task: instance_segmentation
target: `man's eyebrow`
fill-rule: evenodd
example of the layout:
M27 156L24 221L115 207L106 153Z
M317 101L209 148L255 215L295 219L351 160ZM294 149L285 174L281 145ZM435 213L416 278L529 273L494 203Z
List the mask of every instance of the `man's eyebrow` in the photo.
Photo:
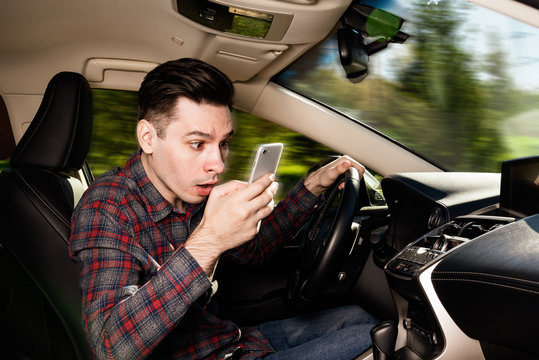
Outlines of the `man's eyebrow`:
M197 130L193 131L192 131L185 134L184 137L197 136L197 137L210 138L212 137L211 134L200 131L195 131Z
M210 139L214 137L211 134L200 131L194 130L196 131L191 131L185 134L185 137L195 136L204 138L208 138ZM225 139L229 138L233 135L234 131L235 130L231 130L230 132L226 134L223 138Z

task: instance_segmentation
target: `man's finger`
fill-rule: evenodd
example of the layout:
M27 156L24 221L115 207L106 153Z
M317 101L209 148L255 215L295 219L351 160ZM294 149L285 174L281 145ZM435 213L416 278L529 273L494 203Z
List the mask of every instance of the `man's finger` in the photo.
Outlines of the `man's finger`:
M251 200L259 195L265 191L268 187L274 183L275 177L273 173L269 173L264 175L254 182L250 184L245 188L244 195L246 199Z
M214 194L214 196L225 196L236 191L246 187L248 183L235 180L233 180L226 183L217 186L212 190L212 194Z
M350 165L350 167L355 167L358 171L360 176L362 176L365 170L365 167L361 164L353 159L346 155L345 155L342 157L348 161Z
M258 209L256 213L256 216L261 220L265 218L271 214L275 205L273 200L272 200L264 206Z
M345 160L341 162L335 164L334 165L327 169L328 179L329 184L333 184L340 175L350 168L351 164L349 161Z
M344 160L341 164L339 164L341 174L348 170L351 166L351 164L348 160Z

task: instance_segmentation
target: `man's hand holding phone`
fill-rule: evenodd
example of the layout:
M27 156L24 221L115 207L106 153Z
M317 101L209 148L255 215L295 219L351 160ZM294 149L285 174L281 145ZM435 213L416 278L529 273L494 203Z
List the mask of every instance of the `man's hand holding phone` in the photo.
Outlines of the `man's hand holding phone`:
M210 274L216 261L223 252L241 245L250 240L258 233L261 220L266 217L273 211L274 203L273 199L278 189L278 185L275 181L275 174L282 150L282 144L266 144L259 147L253 166L249 183L238 181L232 181L218 186L213 189L208 199L203 217L200 224L187 241L185 246L205 271Z

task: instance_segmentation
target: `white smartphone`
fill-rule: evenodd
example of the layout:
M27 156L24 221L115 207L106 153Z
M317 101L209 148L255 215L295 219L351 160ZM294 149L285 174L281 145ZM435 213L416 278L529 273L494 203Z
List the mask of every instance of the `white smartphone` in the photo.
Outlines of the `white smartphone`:
M283 149L283 143L272 143L270 144L264 144L259 146L257 151L253 162L253 166L251 172L248 183L252 183L265 174L270 173L275 174L277 169L278 165Z

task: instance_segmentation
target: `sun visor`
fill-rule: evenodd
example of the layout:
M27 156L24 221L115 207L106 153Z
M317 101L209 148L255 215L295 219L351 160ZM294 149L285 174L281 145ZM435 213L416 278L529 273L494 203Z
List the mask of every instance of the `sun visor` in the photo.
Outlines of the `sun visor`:
M229 76L232 81L247 81L279 57L289 46L281 44L255 43L216 35L215 40L210 42L210 45L201 57L201 59L215 65Z

